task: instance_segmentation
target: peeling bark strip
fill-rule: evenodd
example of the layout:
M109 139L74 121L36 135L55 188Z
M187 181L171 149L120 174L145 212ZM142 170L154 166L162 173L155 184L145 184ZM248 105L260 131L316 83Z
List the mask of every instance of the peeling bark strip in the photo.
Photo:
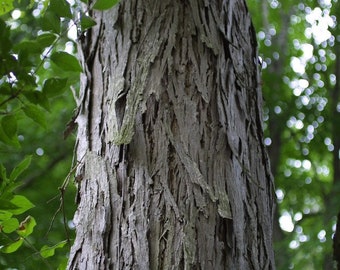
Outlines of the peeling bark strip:
M238 0L123 0L114 10L93 13L98 25L89 31L82 46L85 73L83 77L79 101L77 156L83 163L78 172L83 180L79 184L79 205L75 217L77 236L70 255L68 269L275 269L272 248L272 216L273 186L267 158L263 143L261 109L262 96L259 87L255 33L244 1Z

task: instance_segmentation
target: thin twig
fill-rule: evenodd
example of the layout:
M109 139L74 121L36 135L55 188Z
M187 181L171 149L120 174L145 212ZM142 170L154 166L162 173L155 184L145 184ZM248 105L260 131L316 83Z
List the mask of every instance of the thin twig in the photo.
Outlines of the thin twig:
M60 195L60 203L58 208L54 214L50 223L50 225L47 231L46 236L47 236L49 232L50 232L55 220L60 211L63 215L63 220L67 241L69 244L70 242L69 231L68 229L66 216L65 207L65 200L64 200L66 189L70 181L71 177L81 163L85 155L81 158L82 159L75 164L70 170L63 183L59 189Z

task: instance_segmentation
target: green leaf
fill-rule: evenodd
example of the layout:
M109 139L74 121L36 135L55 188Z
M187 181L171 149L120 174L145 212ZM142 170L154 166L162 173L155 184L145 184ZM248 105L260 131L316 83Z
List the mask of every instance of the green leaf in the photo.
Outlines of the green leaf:
M15 231L19 227L19 223L17 219L15 218L9 218L9 219L2 221L1 224L2 231L5 233L11 233Z
M17 83L19 89L24 89L25 91L29 91L37 88L36 78L37 80L37 78L35 74L32 74L24 72L19 71L16 75L18 80L18 85ZM27 65L27 64L22 62L20 58L20 62L19 64L23 66L23 65L27 66L31 66L31 64ZM15 91L19 91L21 90L17 90Z
M1 120L1 124L4 131L8 138L11 139L16 138L17 140L17 121L15 116L13 115L5 115Z
M58 270L65 270L67 269L68 259L67 260L66 256L63 258L61 258L60 263L57 269Z
M23 107L23 110L26 115L27 116L40 125L44 128L48 127L47 126L45 113L37 106L32 104L28 104Z
M14 195L10 202L16 206L17 208L12 210L8 210L11 212L15 215L17 215L21 214L34 207L34 206L25 196L19 195Z
M6 14L7 13L13 9L14 8L13 5L13 0L1 0L0 3L0 15Z
M43 30L47 31L51 31L57 34L59 34L61 29L60 23L60 19L56 14L56 13L50 10L50 8L47 9L42 19L41 20L40 24Z
M65 92L66 88L67 80L69 79L63 78L50 78L45 81L44 84L42 92L48 97L50 98L53 97L60 95L64 92Z
M1 122L0 139L9 145L19 148L20 146L17 135L17 120L15 116L13 115L5 115L1 120Z
M32 156L30 155L28 156L26 156L13 170L10 175L10 181L15 181L20 174L28 168L31 162Z
M0 163L0 179L5 182L9 181L8 180L7 176L6 169L2 163Z
M32 91L24 91L23 94L30 102L34 104L39 105L45 109L45 110L50 111L50 104L48 99L45 94L41 91L37 91L36 90Z
M40 35L34 40L24 40L14 46L14 50L22 53L24 52L35 53L39 53L39 54L46 48L53 44L53 43L56 39L56 35L52 33L45 33Z
M60 68L67 71L82 72L82 69L76 57L65 52L60 52L56 52L55 53L51 55L51 60Z
M0 221L6 220L12 217L13 214L12 213L8 211L0 210Z
M0 251L4 253L12 253L16 251L23 243L24 242L24 238L21 238L21 236L18 240L8 245L2 246L0 247Z
M65 241L59 242L59 243L55 245L50 247L46 245L43 246L40 251L40 255L44 258L46 258L50 257L54 255L56 249L64 247L67 242L67 240L63 240Z
M3 197L6 190L5 191L7 184L8 186L9 180L7 177L6 169L2 163L0 163L0 181L1 179L0 184L0 197ZM0 208L1 210L1 205Z
M29 236L33 231L33 230L36 225L36 223L35 219L31 216L29 216L25 218L25 220L20 223L20 225L16 228L18 228L17 232L19 236L25 237Z
M81 30L84 31L87 29L88 29L94 26L95 24L96 26L96 22L90 17L85 15L83 16L82 16L80 20Z
M72 14L70 10L70 5L67 1L63 0L50 0L50 7L51 11L55 12L59 17L66 17L72 19Z
M9 53L9 52L12 48L12 44L9 37L10 35L10 28L4 21L0 19L0 41L1 39L0 46L0 53L4 55L1 56L4 57L5 53ZM1 62L3 63L0 66L0 71L2 68L1 66L5 63ZM10 55L7 54L5 58L6 58Z
M8 82L2 82L0 85L0 91L1 95L12 96L13 92L12 91L12 85ZM0 76L3 75L5 74L1 74Z
M9 138L6 133L2 124L0 126L0 141L1 141L7 145L12 146L16 148L20 148L20 144L17 138L15 137Z
M45 33L40 35L39 35L36 40L38 44L40 44L41 47L45 48L53 44L57 37L55 34L51 33Z
M29 9L33 8L36 1L34 0L30 0L30 4L28 6ZM19 2L20 2L20 1L19 0Z
M0 199L0 201L1 207L0 205L1 210L4 210L9 212L13 214L13 210L14 211L18 209L18 206L6 199ZM12 198L14 197L13 195Z
M1 193L2 192L0 195L1 198L7 200L7 201L13 198L13 191L22 185L22 183L16 182L8 182L6 183L8 184L4 185L4 189L1 189ZM0 209L3 209L3 206L1 205Z
M104 10L109 9L115 5L120 1L118 0L97 0L94 5L93 8L99 10Z
M14 46L14 51L16 52L20 52L21 54L20 53L21 58L23 57L24 53L25 52L29 53L34 54L40 53L42 50L42 48L39 43L36 42L38 41L27 40L25 40L19 43Z

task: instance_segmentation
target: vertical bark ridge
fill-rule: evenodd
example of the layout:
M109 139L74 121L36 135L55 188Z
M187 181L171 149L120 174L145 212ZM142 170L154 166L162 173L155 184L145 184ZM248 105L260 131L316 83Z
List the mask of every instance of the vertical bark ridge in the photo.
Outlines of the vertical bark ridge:
M267 158L262 140L261 121L261 94L258 85L256 42L250 19L244 1L163 0L149 1L126 0L121 2L117 8L96 15L101 24L98 46L93 61L87 63L89 83L82 86L81 96L85 96L83 106L90 105L91 112L88 117L86 110L79 110L78 159L84 156L81 167L78 171L83 180L79 183L79 204L75 219L77 235L70 257L68 269L274 269L271 241L272 185Z

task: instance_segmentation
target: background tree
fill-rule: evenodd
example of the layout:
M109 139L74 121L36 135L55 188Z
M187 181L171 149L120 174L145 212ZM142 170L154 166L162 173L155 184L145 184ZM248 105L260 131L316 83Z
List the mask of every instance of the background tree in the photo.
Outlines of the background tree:
M339 70L338 66L339 28L336 18L339 14L339 1L263 1L250 3L260 43L260 54L264 60L263 79L263 87L265 100L266 142L269 148L272 171L275 179L278 202L274 235L276 250L276 261L278 269L333 269L332 250L332 236L335 229L336 215L339 210L339 149L338 143L339 107L338 87L336 80Z
M84 72L78 102L78 133L76 142L78 163L78 209L75 217L76 237L70 256L68 269L226 269L275 269L272 247L272 220L273 186L263 142L261 109L262 99L259 84L259 72L255 33L244 1L142 1L121 1L114 9L104 12L89 10L97 24L87 32L82 43Z

